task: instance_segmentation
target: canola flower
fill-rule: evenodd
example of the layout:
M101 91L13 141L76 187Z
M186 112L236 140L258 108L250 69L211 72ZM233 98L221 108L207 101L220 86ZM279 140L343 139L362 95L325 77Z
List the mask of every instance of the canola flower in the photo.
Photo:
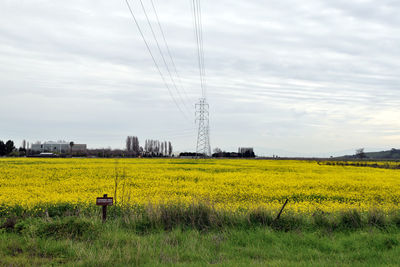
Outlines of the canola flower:
M204 202L218 209L233 210L245 210L261 208L278 209L288 197L289 201L286 209L298 212L311 212L318 210L329 212L351 209L365 211L376 208L385 211L399 210L400 197L400 170L371 168L367 167L318 165L315 161L272 160L246 160L240 159L224 160L152 159L49 159L27 158L1 158L0 163L0 205L5 206L19 205L28 209L45 204L69 203L79 205L93 205L96 198L106 193L116 199L118 205L174 204L189 205L195 202Z

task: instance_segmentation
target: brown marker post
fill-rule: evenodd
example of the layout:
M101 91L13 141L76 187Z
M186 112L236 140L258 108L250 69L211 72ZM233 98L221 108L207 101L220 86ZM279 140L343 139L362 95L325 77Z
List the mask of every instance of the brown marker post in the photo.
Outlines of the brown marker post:
M106 220L107 214L107 206L112 205L113 205L113 198L111 197L107 197L107 194L104 194L103 197L97 197L96 201L96 205L98 205L102 206L102 216L103 224Z
M106 221L107 213L107 207L108 206L104 205L102 207L102 217L104 223ZM107 194L104 194L103 197L106 198L107 196Z

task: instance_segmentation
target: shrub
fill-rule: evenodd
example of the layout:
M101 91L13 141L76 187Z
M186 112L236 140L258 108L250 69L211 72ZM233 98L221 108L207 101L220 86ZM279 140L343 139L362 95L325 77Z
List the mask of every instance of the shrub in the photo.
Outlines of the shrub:
M355 210L351 210L349 211L345 211L341 213L340 218L340 225L342 228L349 229L357 229L362 227L362 219L361 214L359 211Z
M304 226L306 223L301 215L297 215L290 213L288 213L276 220L273 220L270 226L271 226L272 229L280 231L285 231L285 232L298 229L302 226Z
M395 213L397 214L393 214L391 218L392 223L396 226L400 228L400 213Z
M14 229L17 222L17 217L13 216L12 217L8 217L0 227L0 229L7 229L5 230L9 231Z
M264 226L271 225L273 222L273 216L271 212L266 210L258 209L259 210L254 210L249 212L248 217L248 221L251 227L252 226Z
M79 212L78 208L74 205L67 203L59 203L55 205L50 205L46 206L46 209L49 217L53 217L70 216L76 214L80 213Z
M52 221L48 222L44 222L40 224L37 231L37 235L41 237L51 237L55 239L60 239L67 238L71 239L88 240L96 238L100 232L93 222L87 219L78 218L74 217L68 217L64 219L59 219Z
M368 225L382 228L386 226L386 220L385 216L381 211L375 210L371 210L368 214L368 219L367 217Z
M194 205L194 204L187 207L182 206L184 205L170 205L160 206L160 222L166 230L170 230L177 226L190 227L194 229L201 230L208 230L211 226L211 210L208 206L204 205Z
M332 230L336 227L335 222L329 219L330 214L327 214L321 211L319 211L312 214L312 224L316 225L315 226L323 228Z

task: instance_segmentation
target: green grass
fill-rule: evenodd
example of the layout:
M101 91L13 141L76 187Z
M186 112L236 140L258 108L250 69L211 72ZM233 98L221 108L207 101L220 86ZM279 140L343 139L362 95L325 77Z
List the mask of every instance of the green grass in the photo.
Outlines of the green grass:
M188 206L176 204L172 205L156 205L113 206L108 208L108 218L119 220L128 228L139 233L146 233L157 230L171 230L177 227L186 230L194 229L199 231L222 230L228 228L239 228L266 227L279 231L308 230L319 229L330 231L357 230L371 227L382 229L394 227L400 229L400 211L384 212L378 209L372 209L367 212L361 212L356 209L331 213L319 211L312 213L299 213L284 210L282 216L277 220L278 210L262 209L229 211L217 210L207 203L194 203ZM84 218L99 219L101 215L101 207L93 205L75 205L62 204L36 206L28 210L18 206L11 207L0 205L0 229L17 228L23 224L26 219L49 219L70 217L75 218ZM90 227L89 224L80 228Z
M339 265L343 266L386 265L397 265L400 260L400 230L396 228L381 230L377 228L368 228L361 230L328 232L322 229L286 232L274 230L268 227L238 228L227 228L223 230L200 231L193 229L184 230L177 228L170 231L158 230L143 235L128 228L119 220L113 220L103 224L98 220L93 222L89 219L77 218L63 218L65 219L35 220L20 232L16 231L3 231L0 235L0 265L50 265L93 266L160 265L177 265L192 266L211 264L230 266L260 265L281 266ZM64 224L67 230L74 223L78 225L91 225L90 230L71 234L60 226ZM89 233L94 229L94 235Z
M158 265L173 266L177 265L192 266L215 264L222 266L244 266L248 265L273 266L364 266L387 265L397 266L400 261L400 217L398 213L385 214L377 210L362 214L355 210L334 214L319 213L311 214L303 214L283 213L279 220L275 220L276 211L261 210L245 212L231 213L218 212L203 205L194 205L190 207L174 206L163 206L155 208L137 206L128 208L114 207L109 208L109 218L105 224L100 221L100 207L83 207L61 205L27 211L17 207L4 209L0 217L0 266L58 265L75 266L151 266Z

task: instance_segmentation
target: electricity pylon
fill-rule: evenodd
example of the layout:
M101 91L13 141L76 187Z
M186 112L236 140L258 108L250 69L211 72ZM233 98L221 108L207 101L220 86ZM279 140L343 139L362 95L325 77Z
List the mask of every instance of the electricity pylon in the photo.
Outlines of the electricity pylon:
M209 106L205 98L200 98L199 102L195 104L196 110L196 123L198 123L198 133L196 150L197 156L202 155L206 157L211 156L211 150L209 136Z

